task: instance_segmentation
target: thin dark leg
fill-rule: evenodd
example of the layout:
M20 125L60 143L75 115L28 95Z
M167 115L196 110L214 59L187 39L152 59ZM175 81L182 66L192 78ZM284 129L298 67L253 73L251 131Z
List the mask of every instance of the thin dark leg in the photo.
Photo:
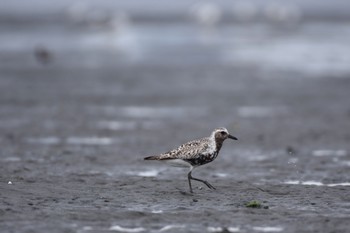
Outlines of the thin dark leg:
M191 179L194 180L204 183L209 189L217 189L208 182L207 181L192 177L191 172L192 172L191 170L188 174L188 179L190 188L190 192L193 193L191 185L191 181L190 181Z
M192 177L191 179L204 183L208 188L213 189L217 189L213 186L208 182L207 181Z
M193 193L191 182L191 177L192 179L191 172L192 172L191 170L188 174L188 181L191 194L192 193Z

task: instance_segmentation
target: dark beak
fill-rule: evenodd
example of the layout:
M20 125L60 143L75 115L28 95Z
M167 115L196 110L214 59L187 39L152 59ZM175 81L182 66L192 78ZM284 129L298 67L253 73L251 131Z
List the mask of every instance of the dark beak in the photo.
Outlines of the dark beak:
M229 134L228 137L229 138L235 140L239 140L237 138Z

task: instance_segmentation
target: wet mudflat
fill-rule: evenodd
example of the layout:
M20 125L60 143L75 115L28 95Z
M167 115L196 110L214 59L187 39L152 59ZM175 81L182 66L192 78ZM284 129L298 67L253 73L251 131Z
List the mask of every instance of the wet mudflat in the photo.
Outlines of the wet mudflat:
M49 55L30 47L18 47L21 36L2 47L0 70L0 232L276 232L347 232L350 218L350 141L349 120L350 79L346 59L346 43L339 37L324 40L338 45L336 56L327 50L317 50L317 59L301 56L297 49L312 44L317 47L300 52L311 55L315 48L322 48L322 38L314 42L313 36L327 35L327 30L344 29L342 25L331 27L308 24L300 24L287 36L299 42L300 47L289 47L275 37L281 29L269 28L265 25L222 27L208 34L187 25L174 25L171 31L167 25L134 25L131 34L116 36L116 44L107 44L110 29L91 30L78 25L65 24L49 25L53 32L59 30L62 34L47 35L46 45ZM215 127L224 126L240 140L225 142L219 156L214 162L194 170L193 176L208 180L217 190L211 190L199 183L193 182L194 194L188 193L187 170L155 162L143 161L143 157L167 151L189 140L207 136ZM271 55L266 60L262 55L278 43L292 55L288 58ZM260 201L262 208L249 208L245 205L252 200ZM162 40L151 37L160 32L165 33ZM307 64L297 63L301 58L309 60ZM255 43L262 43L265 47L259 50ZM245 57L243 48L250 49ZM30 39L29 44L40 40Z
M33 70L31 74L12 71L16 77L2 78L1 105L2 130L1 145L1 228L3 232L44 232L48 230L56 232L122 231L188 232L229 230L233 232L272 231L292 232L297 231L347 231L350 212L348 122L349 118L348 99L349 78L302 79L298 77L281 77L273 79L261 79L254 76L232 79L231 74L236 73L234 69L222 67L205 70L186 67L186 70L196 69L197 76L192 78L192 88L184 91L185 83L172 81L172 77L164 77L168 68L151 69L139 67L110 73L104 71L90 72L88 77L84 71L74 73L72 78L49 77L52 71L45 69ZM145 156L166 151L188 140L208 135L213 127L225 125L240 139L236 142L226 141L217 160L194 171L194 175L208 180L218 189L214 191L195 183L195 194L189 196L185 170L141 160ZM147 74L155 79L151 83L135 77L133 81L124 81L118 78L119 74L137 77ZM246 208L245 203L257 199L266 208L256 209ZM216 76L214 83L206 87L196 83L207 80L201 76ZM117 89L126 82L130 82L128 89L119 92L112 89L113 85ZM179 72L169 68L169 73L176 76ZM180 78L187 71L179 71Z

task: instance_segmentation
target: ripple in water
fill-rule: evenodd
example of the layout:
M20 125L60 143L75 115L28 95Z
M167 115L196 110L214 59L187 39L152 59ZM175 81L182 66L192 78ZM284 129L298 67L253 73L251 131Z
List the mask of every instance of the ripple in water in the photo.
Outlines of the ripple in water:
M70 137L66 140L68 144L79 145L110 145L114 143L115 141L114 139L105 137Z
M94 137L96 136L88 137L74 137L76 136L68 137L65 141L60 138L52 136L53 137L47 137L29 138L25 139L26 142L30 144L54 145L55 145L59 144L63 142L64 142L68 144L77 145L110 145L115 143L116 141L115 139L106 137Z
M350 186L350 182L337 183L329 184L325 184L321 182L317 181L302 181L294 180L291 180L283 182L284 184L299 185L305 185L322 186L332 187L341 186Z
M312 151L312 155L317 157L330 156L345 156L347 155L347 151L345 150L327 150L323 149L321 150L316 150Z
M206 114L206 109L195 107L161 107L139 106L127 106L123 107L107 106L89 106L88 111L93 114L97 113L109 115L126 117L135 118L175 118L193 116L200 116Z
M163 232L174 229L179 228L183 228L186 226L184 225L168 225L166 226L165 226L160 229L159 228L159 232Z
M127 174L132 175L134 175L142 177L156 177L160 172L161 171L157 170L153 169L155 170L141 171L128 172Z
M133 233L142 232L146 230L147 229L140 227L134 228L130 228L122 227L118 225L113 225L115 226L112 226L108 229L112 231L125 232Z
M283 230L283 228L281 227L254 227L252 228L256 231L267 232L279 232Z

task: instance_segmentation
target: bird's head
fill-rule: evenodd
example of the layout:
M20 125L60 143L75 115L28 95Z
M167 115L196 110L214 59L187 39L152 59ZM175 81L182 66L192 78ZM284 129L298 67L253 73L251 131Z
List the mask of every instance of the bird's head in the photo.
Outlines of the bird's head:
M229 138L233 140L238 140L237 138L229 134L228 130L226 128L222 127L218 128L217 128L213 131L212 135L214 136L215 140L222 141L227 140L225 139Z

